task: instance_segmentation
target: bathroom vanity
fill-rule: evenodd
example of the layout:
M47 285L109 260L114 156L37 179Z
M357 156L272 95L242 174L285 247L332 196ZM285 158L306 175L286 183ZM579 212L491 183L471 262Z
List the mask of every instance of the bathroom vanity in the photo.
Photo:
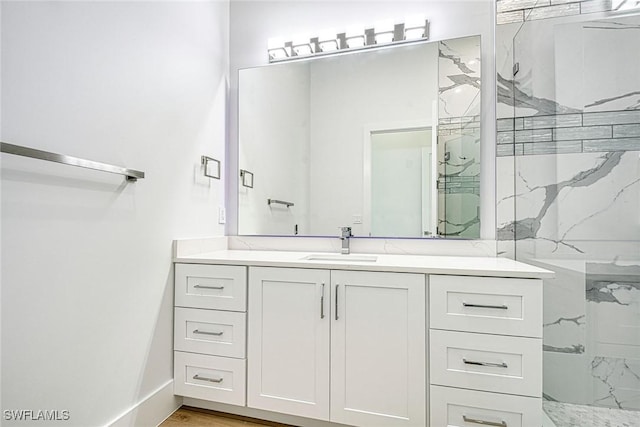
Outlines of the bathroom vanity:
M541 426L542 364L542 278L551 276L552 272L504 258L315 253L244 250L223 250L175 257L175 394L186 397L184 404L302 425L311 425L320 421L359 426ZM279 413L300 418L278 418Z

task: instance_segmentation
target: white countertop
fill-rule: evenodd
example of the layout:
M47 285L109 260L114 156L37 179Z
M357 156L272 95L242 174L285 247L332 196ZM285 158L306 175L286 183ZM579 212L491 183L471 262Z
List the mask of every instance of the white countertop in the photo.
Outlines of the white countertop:
M342 255L334 253L310 252L300 252L249 250L222 250L173 258L176 263L222 264L303 268L318 268L340 270L403 272L433 274L487 276L525 278L548 278L554 276L554 272L509 259L494 257L466 257L410 255L370 254L360 254ZM316 260L304 259L312 256L329 258L324 260ZM363 261L374 257L375 261Z

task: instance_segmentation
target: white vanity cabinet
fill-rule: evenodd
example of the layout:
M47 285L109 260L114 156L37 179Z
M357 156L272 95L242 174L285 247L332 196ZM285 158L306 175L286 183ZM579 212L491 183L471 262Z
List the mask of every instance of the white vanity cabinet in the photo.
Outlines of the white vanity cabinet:
M329 290L330 276L329 270L249 267L249 289L248 360L248 386L247 406L254 408L325 420L329 420L330 318Z
M344 425L370 427L470 427L474 426L521 427L542 425L542 278L553 276L550 271L502 258L416 256L383 254L364 257L322 256L300 252L226 250L176 258L175 281L175 393L185 397L184 404L294 425Z
M430 275L430 426L462 426L480 425L517 427L540 426L542 422L542 280L486 277Z
M250 267L249 272L248 407L360 426L422 426L426 424L425 319L426 307L425 276L421 274L257 267Z
M190 264L176 264L175 273L174 358L174 392L178 395L239 405L245 405L246 383L246 267Z

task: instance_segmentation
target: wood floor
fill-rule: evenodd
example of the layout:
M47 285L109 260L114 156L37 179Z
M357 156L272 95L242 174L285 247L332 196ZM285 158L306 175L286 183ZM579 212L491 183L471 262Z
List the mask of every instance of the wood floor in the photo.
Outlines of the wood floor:
M196 426L201 427L262 427L266 426L273 427L290 427L285 425L266 421L215 412L186 407L183 406L174 413L158 427Z

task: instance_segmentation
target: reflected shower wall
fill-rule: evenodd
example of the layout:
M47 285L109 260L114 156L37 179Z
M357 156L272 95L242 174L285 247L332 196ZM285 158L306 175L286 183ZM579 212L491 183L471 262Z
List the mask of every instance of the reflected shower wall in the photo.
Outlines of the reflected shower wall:
M438 74L439 78L438 137L438 234L446 237L475 238L480 235L480 142L481 138L480 117L481 66L479 37L468 37L439 42Z
M544 282L544 398L551 401L640 411L640 53L640 15L607 12L542 19L534 7L531 20L522 23L499 25L498 80L498 234L503 255L552 269L557 277ZM631 413L636 422L640 415Z

